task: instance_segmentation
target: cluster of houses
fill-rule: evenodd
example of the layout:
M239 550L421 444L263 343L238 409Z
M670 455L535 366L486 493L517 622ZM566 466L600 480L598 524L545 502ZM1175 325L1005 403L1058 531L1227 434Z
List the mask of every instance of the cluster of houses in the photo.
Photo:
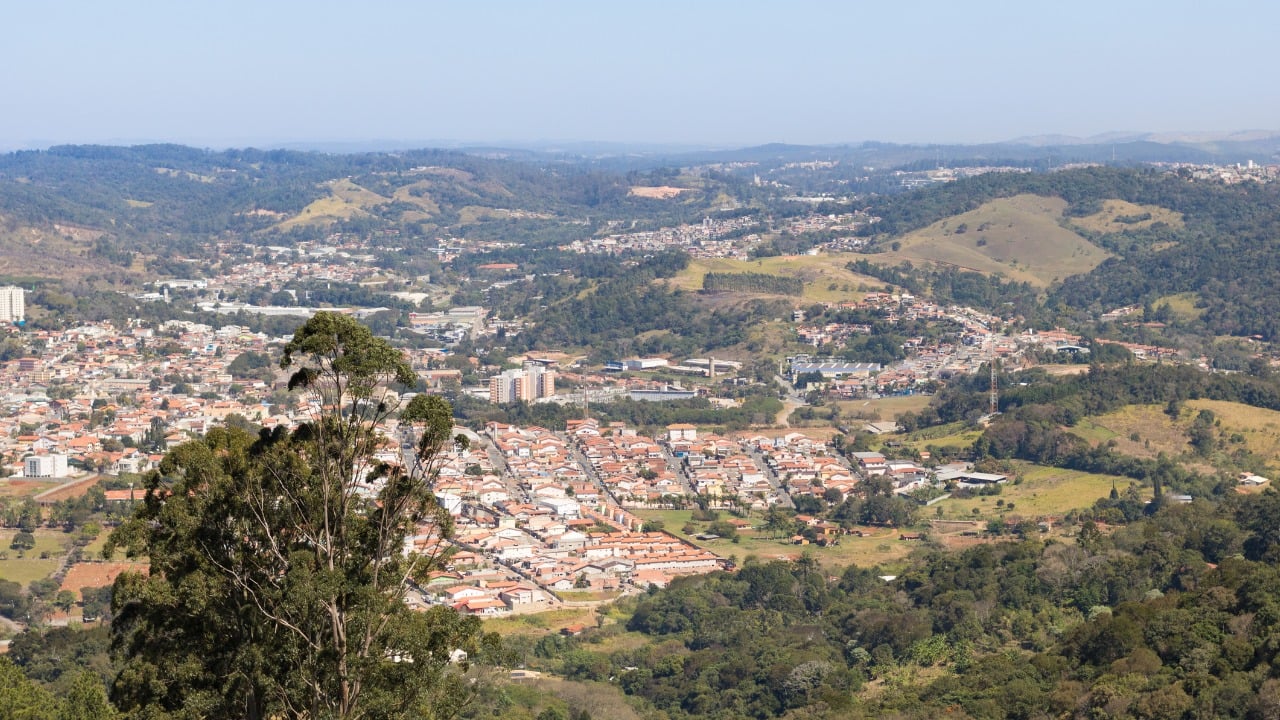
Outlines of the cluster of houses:
M764 457L769 468L780 481L792 497L803 495L823 496L830 488L839 491L842 497L849 494L861 480L839 457L829 454L826 444L800 433L789 433L783 436L771 439L761 436L744 439Z
M296 398L290 407L272 403L273 385L256 378L234 378L229 365L242 353L255 352L270 356L273 339L231 324L216 330L205 325L172 320L157 330L130 325L118 328L106 321L58 331L31 331L26 334L36 353L0 364L0 456L5 476L24 475L26 457L51 455L66 458L57 467L114 473L142 472L156 465L161 455L144 449L174 444L204 432L235 414L268 427L292 423L297 411L307 409Z
M692 425L668 425L667 443L675 457L681 459L683 468L694 491L720 502L730 501L745 507L761 509L780 502L781 494L769 481L765 471L748 452L746 446L736 440L713 434L698 435Z
M937 305L906 294L870 293L858 302L840 303L839 308L868 311L887 322L918 321L944 325L952 330L937 338L911 337L904 342L905 359L882 368L878 365L804 356L794 357L790 369L793 379L804 373L819 373L822 377L821 388L830 395L844 399L910 392L920 385L953 374L972 374L994 354L1002 358L1018 357L1022 346L1013 339L992 332L1002 324L1002 319L966 307ZM803 341L830 351L842 349L855 336L870 334L872 328L866 323L831 322L822 324L810 323L797 325L797 336Z
M662 502L664 498L683 495L689 492L687 484L671 468L661 445L619 422L609 423L603 427L595 418L568 420L566 432L602 484L623 507L646 506Z
M564 245L559 249L580 253L617 253L633 251L656 251L682 249L694 257L713 258L746 258L749 248L760 240L759 233L739 234L757 225L760 220L754 216L746 215L740 217L720 219L706 218L700 223L625 233L616 233L574 241Z

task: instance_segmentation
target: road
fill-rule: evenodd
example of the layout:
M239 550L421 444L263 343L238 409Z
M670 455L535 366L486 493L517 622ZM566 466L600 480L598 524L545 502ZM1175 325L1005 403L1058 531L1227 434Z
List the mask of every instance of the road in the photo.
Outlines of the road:
M788 508L794 508L794 503L787 492L783 488L781 479L776 474L766 461L762 453L753 447L748 449L748 452L757 466L762 472L776 495L780 500L779 504Z
M565 440L571 459L581 467L589 480L595 487L601 491L612 505L622 506L609 487L603 482L592 463L580 450L572 438L563 433L556 434Z
M792 401L803 405L807 404L804 393L798 390L780 374L774 374L774 381L782 386L788 398Z

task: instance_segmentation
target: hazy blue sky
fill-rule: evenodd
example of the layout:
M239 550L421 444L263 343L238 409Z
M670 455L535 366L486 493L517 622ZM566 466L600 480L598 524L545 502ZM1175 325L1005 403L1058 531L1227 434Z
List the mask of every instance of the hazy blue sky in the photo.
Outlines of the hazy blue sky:
M71 142L173 141L212 147L323 141L407 140L502 141L572 140L737 145L769 142L820 143L871 140L906 142L982 142L1039 134L1089 135L1109 131L1280 129L1275 49L1280 36L1280 2L1200 2L903 0L808 2L593 0L588 2L258 1L156 2L57 0L5 3L0 51L0 149Z

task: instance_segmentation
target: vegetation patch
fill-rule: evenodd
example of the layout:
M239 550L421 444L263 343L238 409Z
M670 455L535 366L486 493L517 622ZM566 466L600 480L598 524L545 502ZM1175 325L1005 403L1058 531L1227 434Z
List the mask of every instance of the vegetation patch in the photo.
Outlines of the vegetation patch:
M369 209L390 202L387 198L366 189L346 179L327 182L330 194L311 202L297 215L276 225L275 230L286 231L301 225L326 224L367 215Z
M1188 439L1185 423L1177 422L1165 412L1165 407L1158 405L1130 405L1115 411L1084 420L1076 426L1071 428L1072 433L1096 445L1114 441L1116 451L1122 454L1146 458L1154 458L1160 453L1179 455L1188 449Z
M861 256L874 263L896 265L904 261L932 263L1006 277L1042 288L1059 279L1091 271L1112 255L1059 223L1068 202L1059 198L1023 194L1012 197L992 200L971 211L952 216L905 235L887 245L887 252Z
M467 205L458 210L459 222L462 225L473 224L487 220L505 219L511 216L511 211L504 209L471 205Z
M1199 295L1194 292L1188 292L1169 295L1159 298L1151 303L1152 307L1156 309L1167 306L1168 312L1178 319L1192 321L1200 319L1204 312L1203 308L1199 307L1200 301Z
M61 558L66 552L72 536L54 530L37 530L33 533L34 539L34 547L22 551L13 547L19 531L15 530L0 530L0 572L0 580L6 580L17 583L25 587L34 581L48 577L58 568Z
M888 422L896 420L898 416L908 412L917 413L928 405L932 398L928 395L910 395L906 396L883 397L877 399L841 401L834 404L839 408L841 417L872 421Z
M1004 484L997 495L976 495L966 498L950 498L939 502L934 506L942 509L942 517L956 519L1033 519L1044 516L1061 516L1072 510L1090 507L1098 498L1107 498L1114 483L1121 490L1136 482L1129 478L1034 465L1027 463L1014 463L1014 469L1021 482Z
M1260 457L1271 466L1280 466L1280 412L1233 402L1210 400L1191 400L1186 403L1186 407L1192 410L1190 416L1195 416L1201 410L1210 410L1218 420L1217 434L1224 441L1227 448L1241 444L1250 452Z
M689 290L701 290L704 286L704 278L708 273L729 274L753 273L800 279L804 285L799 297L806 302L857 302L864 298L868 291L884 289L885 282L849 270L844 266L857 255L848 253L838 254L778 256L749 260L739 260L724 258L707 259L699 258L691 260L686 268L671 280L676 287Z
M1140 204L1114 199L1101 202L1101 209L1094 213L1080 217L1070 218L1070 224L1091 232L1105 234L1146 229L1157 223L1162 223L1179 230L1185 225L1182 213L1154 205Z
M636 186L630 188L628 194L635 197L661 199L668 199L676 197L685 192L689 192L689 188L683 188L667 186Z

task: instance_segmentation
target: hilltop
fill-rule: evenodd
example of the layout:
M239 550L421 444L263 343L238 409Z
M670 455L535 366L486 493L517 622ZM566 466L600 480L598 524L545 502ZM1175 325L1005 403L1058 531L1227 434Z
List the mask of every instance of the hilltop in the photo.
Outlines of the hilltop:
M561 240L571 225L576 238L593 233L593 220L645 218L659 225L700 217L724 199L721 183L697 179L597 171L585 163L533 163L433 150L344 155L284 151L236 150L212 152L170 145L130 147L70 146L0 155L0 258L13 267L27 267L40 276L66 278L103 270L103 260L125 277L138 277L130 272L165 266L165 258L196 257L210 240L244 240L261 245L289 245L342 232L400 237L407 243L434 243L437 235L506 239ZM683 181L678 196L653 198L631 192L636 185L660 186Z
M1091 271L1113 254L1063 226L1063 212L1069 203L1060 198L1022 194L1011 197L992 200L973 210L951 216L896 238L889 251L868 257L874 262L892 264L904 261L935 263L996 275L1042 288L1066 277Z

